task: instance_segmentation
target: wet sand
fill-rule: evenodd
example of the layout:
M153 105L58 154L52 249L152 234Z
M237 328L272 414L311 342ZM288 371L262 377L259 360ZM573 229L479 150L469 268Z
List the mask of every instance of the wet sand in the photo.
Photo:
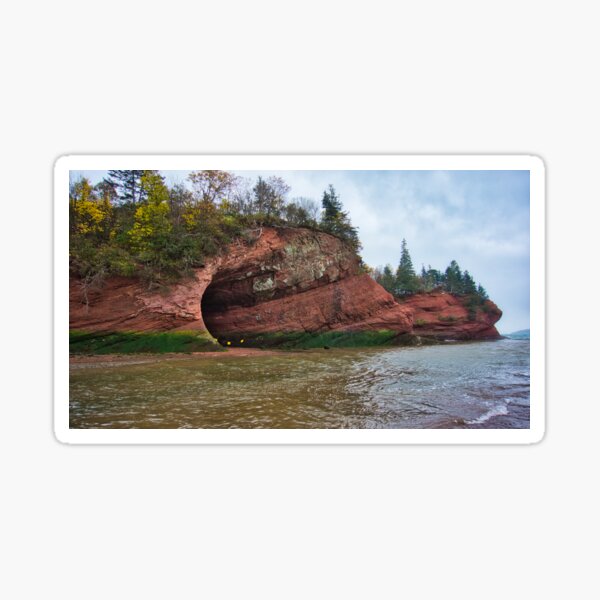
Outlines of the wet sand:
M97 366L105 366L133 364L143 364L163 361L166 360L222 358L248 357L265 356L294 355L299 353L294 351L274 350L264 350L252 348L246 348L232 347L222 351L218 351L183 353L141 354L113 354L91 355L70 355L69 362L71 366L86 365Z

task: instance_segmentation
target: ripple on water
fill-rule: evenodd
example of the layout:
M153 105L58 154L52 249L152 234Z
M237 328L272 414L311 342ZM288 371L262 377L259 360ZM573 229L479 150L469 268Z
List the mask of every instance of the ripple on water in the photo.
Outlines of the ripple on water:
M234 357L226 359L187 358L183 360L164 360L87 368L72 368L70 386L70 421L72 427L232 428L318 428L529 427L529 354L527 341L506 343L498 342L396 349L316 351L270 356Z

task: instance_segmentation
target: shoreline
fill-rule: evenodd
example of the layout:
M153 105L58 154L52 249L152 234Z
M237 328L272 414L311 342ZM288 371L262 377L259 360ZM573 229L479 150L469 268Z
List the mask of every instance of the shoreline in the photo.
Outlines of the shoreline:
M172 353L104 354L73 354L69 355L69 365L103 365L110 366L110 364L142 364L156 362L166 360L177 360L195 358L227 358L244 357L294 355L298 352L281 350L246 348L233 347L227 349L216 351L181 353Z

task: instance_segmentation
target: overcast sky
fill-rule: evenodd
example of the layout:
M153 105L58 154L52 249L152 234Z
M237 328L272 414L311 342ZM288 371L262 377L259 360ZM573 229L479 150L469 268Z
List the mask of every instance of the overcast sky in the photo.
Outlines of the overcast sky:
M367 264L374 267L390 263L395 267L398 263L402 238L406 238L415 269L419 271L422 264L443 270L453 258L463 270L469 270L477 282L482 284L504 313L497 327L502 334L529 327L529 171L236 171L237 175L255 180L258 176L280 175L291 187L290 198L298 196L308 197L320 202L323 192L330 183L334 186L354 225L358 227L363 248L362 255ZM188 171L161 171L169 184L186 181ZM71 173L76 178L82 174L96 184L106 175L105 171L80 171Z

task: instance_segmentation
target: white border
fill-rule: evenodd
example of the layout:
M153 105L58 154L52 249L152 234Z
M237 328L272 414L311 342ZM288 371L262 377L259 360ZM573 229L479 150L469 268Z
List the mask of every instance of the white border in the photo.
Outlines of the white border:
M471 156L445 155L420 156L362 155L215 155L205 156L131 155L72 155L60 157L55 164L54 187L54 433L59 442L75 444L395 444L494 444L501 443L522 444L540 442L545 432L545 169L543 161L538 157L529 155ZM133 429L127 430L69 429L69 376L68 227L68 191L70 170L105 170L110 169L196 170L201 169L248 170L530 170L530 209L531 375L531 410L530 429L519 430L471 429L228 429L224 430L202 429Z

